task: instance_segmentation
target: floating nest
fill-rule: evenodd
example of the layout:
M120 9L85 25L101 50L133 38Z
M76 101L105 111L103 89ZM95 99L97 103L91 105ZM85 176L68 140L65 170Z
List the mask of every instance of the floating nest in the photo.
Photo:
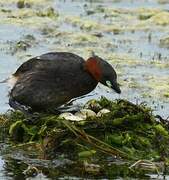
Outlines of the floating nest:
M133 173L133 169L140 169L146 171L152 170L158 173L160 167L153 163L162 162L167 167L169 155L168 149L169 147L169 135L168 131L169 127L169 122L163 119L159 116L154 116L151 109L144 104L137 105L125 100L110 101L105 98L101 98L100 100L90 100L79 112L56 114L34 114L29 117L18 111L13 111L0 116L1 132L10 142L11 146L18 148L30 148L38 150L40 152L44 159L54 159L59 157L63 157L74 162L83 162L86 171L98 174L102 171L110 173L110 169L114 167L114 162L127 162L127 172Z

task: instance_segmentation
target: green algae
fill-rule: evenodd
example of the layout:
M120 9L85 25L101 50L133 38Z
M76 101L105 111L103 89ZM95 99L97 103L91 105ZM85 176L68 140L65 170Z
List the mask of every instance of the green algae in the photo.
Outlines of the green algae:
M12 0L7 2L4 1L0 14L2 18L1 20L1 24L9 24L13 27L29 29L34 32L35 32L34 37L36 37L37 33L42 33L42 36L37 38L35 41L25 41L24 38L19 38L13 43L3 43L2 47L6 49L13 55L17 56L17 58L22 61L39 54L41 51L46 52L46 48L50 51L67 51L76 53L87 59L89 51L93 51L104 59L112 63L116 70L123 89L133 88L137 93L139 88L142 97L146 97L145 94L148 87L151 92L152 98L156 98L158 95L158 100L167 101L166 95L168 91L164 87L161 96L159 93L159 86L156 86L156 82L150 83L142 82L142 76L144 76L144 72L142 72L142 67L144 67L151 70L152 67L157 67L159 71L164 70L168 67L168 61L154 60L150 55L145 52L148 56L143 60L136 57L140 52L144 57L144 50L149 49L146 44L143 43L147 41L144 36L148 38L148 34L151 34L151 41L163 47L167 47L167 26L163 26L163 23L159 23L164 19L167 24L167 11L164 9L157 6L153 8L148 7L142 8L137 7L133 8L113 7L110 2L110 7L105 6L104 4L100 5L93 3L93 5L86 3L83 5L83 9L91 10L94 12L87 16L86 13L71 13L71 10L64 13L62 9L58 9L59 6L53 6L53 0L49 1L39 0L35 1L31 0L25 0L24 3L25 7L20 9L14 8L20 0ZM125 82L127 73L132 71L136 67L141 67L141 69L138 68L139 74L133 73ZM144 47L141 53L139 47L134 53L133 49L138 48L136 43L140 44L142 41ZM139 34L145 33L142 38L135 38L139 36ZM34 49L36 41L38 44L36 51ZM159 15L158 22L153 19ZM26 7L26 3L30 4L31 8ZM160 38L160 33L162 33L164 38ZM101 36L95 36L95 34L101 34ZM145 76L149 75L147 70ZM164 79L163 82L161 86L165 84ZM130 34L131 31L134 35ZM128 45L131 44L132 48ZM158 36L156 33L158 31Z
M37 16L44 17L57 18L59 16L58 12L56 12L51 6L49 9L48 7L45 11L43 10L44 11L39 11L35 14L37 14Z
M139 21L140 20L144 21L142 20L147 20L151 18L152 16L156 15L156 14L161 12L161 10L156 8L140 8L136 10L135 9L136 14L138 14Z
M169 98L169 92L165 92L167 93L164 93L164 97Z
M63 119L59 119L57 115L43 114L29 118L25 117L22 113L16 112L11 112L11 114L7 116L1 116L2 118L6 117L7 128L9 133L7 133L13 142L20 144L32 142L42 143L47 154L51 159L50 155L56 153L63 153L70 156L69 158L78 159L79 155L80 157L97 156L98 152L106 156L112 155L126 159L155 159L161 156L159 149L163 145L167 150L169 137L167 126L161 122L156 121L156 118L152 115L152 111L143 104L139 105L135 105L125 100L119 100L112 102L104 98L99 101L95 101L103 108L108 108L111 112L106 114L101 117L88 117L84 122L74 122L72 123ZM164 139L165 144L160 144L160 147L156 146L155 142L159 140L159 136Z
M169 100L166 98L168 93L169 85L167 82L168 77L167 76L165 77L158 77L154 76L156 77L152 77L148 80L149 84L148 86L154 90L154 93L151 95L156 95L157 98L162 98L160 97L164 98L165 101Z
M67 51L77 53L86 59L89 51L93 51L100 56L109 61L115 66L117 65L118 75L122 85L126 89L130 87L136 90L141 88L142 97L144 96L147 86L145 82L143 87L141 82L137 79L141 78L136 73L135 77L130 77L128 82L123 81L122 79L126 79L126 73L130 68L134 68L139 66L151 68L155 66L160 69L168 68L168 64L167 61L151 61L151 57L147 57L146 62L134 57L136 52L132 52L134 48L130 48L130 52L123 53L123 51L130 43L134 47L134 43L139 43L141 39L136 40L135 36L131 38L131 34L124 34L130 32L136 33L141 30L147 34L151 34L151 39L153 39L154 29L156 29L165 33L168 31L163 26L163 24L157 23L152 19L162 13L162 18L158 20L168 19L164 17L168 12L157 7L155 8L135 8L131 9L110 7L107 9L103 6L97 5L93 5L92 10L95 13L87 16L82 13L82 15L77 15L66 13L61 13L57 6L54 10L53 1L46 2L42 0L39 0L35 2L31 0L24 0L25 7L20 9L11 8L11 6L16 5L16 7L19 0L13 0L9 2L4 2L0 14L2 17L1 24L9 24L19 27L24 27L27 29L35 30L36 34L39 30L43 37L39 38L35 41L26 41L23 39L19 39L13 43L7 43L5 48L9 50L12 55L16 55L18 59L22 59L27 60L28 58L24 55L29 51L28 55L32 58L32 54L39 55L33 48L37 41L38 47L47 46L50 51ZM160 40L159 45L163 47L167 47L167 37ZM154 98L158 90L154 84L151 89ZM119 40L123 35L122 40L117 41L116 43L115 36L119 36ZM88 4L84 4L84 8L90 9L91 8ZM26 3L30 4L31 8L26 7ZM121 47L122 44L126 44L126 47ZM107 36L107 33L113 37ZM144 52L139 53L144 55ZM162 93L167 94L167 91ZM145 44L145 50L147 47ZM8 46L12 46L9 49ZM164 94L163 98L165 98Z
M110 9L106 6L97 5L96 9L94 4L92 4L92 8L93 12L89 12L87 17L82 13L78 16L67 14L69 15L58 14L56 10L54 15L52 10L48 15L48 8L53 7L51 1L41 0L24 0L24 7L20 9L10 8L17 6L17 3L21 0L11 0L9 1L3 1L3 5L0 13L1 17L1 24L10 24L20 27L33 30L35 32L40 31L43 35L42 39L37 38L39 46L45 45L44 53L48 49L54 51L65 51L74 52L87 58L88 51L93 50L99 55L112 63L115 68L117 64L118 76L125 94L129 87L134 89L134 92L141 89L141 96L151 97L151 101L154 97L158 101L169 102L167 78L166 75L162 74L161 70L168 68L168 62L159 60L155 61L151 61L151 55L148 55L146 62L142 59L134 58L136 52L128 53L124 53L123 49L127 50L128 42L135 46L134 42L136 41L135 36L130 38L131 34L124 34L131 31L135 34L140 30L146 34L152 33L152 42L163 47L168 48L167 34L168 32L168 17L160 7L155 7L154 9L146 8L114 8ZM19 127L25 135L23 139L19 139L20 133L17 134L17 128L12 130L12 124L11 127L11 133L10 131L12 141L21 141L16 144L21 145L22 148L28 144L27 141L33 141L36 143L42 143L46 149L46 143L52 143L52 137L57 133L62 132L62 129L54 128L55 124L55 119L52 125L53 127L49 128L48 124L35 124L35 126L42 126L37 129L32 129L32 125L27 122L21 122L28 117L17 118ZM105 134L104 141L114 147L114 146L123 149L133 155L137 154L135 149L130 148L134 145L143 149L144 152L144 143L146 148L151 148L152 142L144 136L134 136L132 131L121 133L115 131L114 134L108 132ZM10 50L14 56L18 56L19 53L30 53L32 58L33 55L39 55L39 51L37 46L36 53L30 48L35 45L36 41L32 40L25 44L25 40L21 38L14 42ZM157 67L158 71L155 76L144 83L139 81L139 76L133 70L134 67L147 67L151 71L152 67ZM123 131L123 123L128 125L128 121L130 117L117 117L114 123L117 129L118 130ZM109 169L109 173L120 174L124 167L116 166L112 169ZM86 143L77 153L93 151L93 147L86 147ZM147 46L142 42L148 40L141 36L137 41L137 43L143 43L144 48L146 51ZM102 32L102 38L95 38L93 35L95 31ZM134 114L129 122L129 124L139 121ZM6 125L9 118L11 121L11 115L3 120L2 118L3 125ZM69 142L71 146L72 139L63 142L63 144L68 146ZM160 159L159 153L155 152L153 157L156 157L153 159ZM117 35L122 42L113 42ZM161 33L165 34L164 39L159 40L160 34ZM4 132L2 130L2 137L9 129L8 125ZM128 166L125 166L126 175L129 171ZM16 121L16 117L14 117L13 125L17 125ZM98 154L98 152L88 156L88 158ZM19 57L18 60L22 59L27 60L26 57ZM133 76L127 77L129 76L131 71L133 71ZM148 75L149 76L147 72L145 74L145 81ZM159 34L155 34L155 30L159 31ZM113 35L107 38L108 33ZM8 45L4 47L3 43L3 48L8 49ZM115 108L117 112L113 112L118 114L119 110ZM154 130L157 134L158 132L154 126ZM84 32L78 33L79 29ZM151 131L151 124L148 124L149 127ZM120 43L126 45L121 47ZM44 121L49 118L45 116ZM51 155L53 152L53 148L51 148ZM79 124L84 125L85 121ZM52 118L57 119L57 115ZM62 28L61 24L66 25ZM166 0L158 1L160 3ZM45 28L44 33L41 30ZM136 54L139 54L139 48ZM159 74L165 78L159 77ZM141 70L137 69L140 74ZM103 16L105 20L101 20ZM68 25L71 25L70 30ZM23 127L26 123L26 128ZM138 145L140 141L141 146ZM15 115L18 116L19 112ZM144 128L140 130L142 132ZM16 132L16 138L14 135Z
M149 23L155 24L156 25L165 26L169 25L169 13L165 11L161 12L160 12L156 14L146 21Z
M53 9L53 2L51 1L45 2L47 1L41 0L34 1L30 0L25 0L21 1L13 0L9 2L3 2L3 6L4 8L0 11L0 15L3 16L3 21L2 19L1 24L7 24L14 25L22 27L27 27L37 29L42 27L43 25L46 26L46 24L54 24L59 16L59 14L57 10ZM15 4L18 8L19 9L10 8L14 6Z
M20 8L24 8L25 6L25 1L23 0L19 0L17 3L17 7Z
M19 52L19 53L23 51L24 52L28 50L30 48L36 45L37 43L36 39L33 35L29 34L26 35L22 37L21 38L19 41L11 43L10 51L13 55Z
M158 0L157 2L160 4L168 4L168 0Z
M169 37L167 36L168 37L164 37L160 39L160 47L164 47L169 48Z
M92 100L85 105L98 112L100 108L106 108L110 110L110 112L100 117L88 117L86 120L78 122L73 122L59 118L58 115L52 114L40 114L27 117L20 112L14 111L5 115L1 115L2 123L6 130L6 135L12 144L15 143L15 148L20 149L27 147L30 147L29 143L34 143L34 147L39 145L39 154L43 154L47 159L53 159L59 156L64 156L71 160L81 162L84 166L83 161L90 163L96 163L101 169L106 166L106 162L102 163L103 159L114 157L117 161L117 159L130 162L129 164L137 160L144 159L151 161L169 161L169 155L167 151L169 144L169 132L168 134L169 125L167 121L159 119L160 121L152 114L152 110L144 104L136 105L125 100L110 101L104 98L98 101ZM87 166L85 171L92 171L92 166L91 169ZM110 169L104 169L104 173L108 173ZM101 171L96 169L96 175ZM133 174L130 169L127 174ZM145 174L141 171L143 175Z
M95 29L100 29L104 26L98 22L96 22L91 20L83 19L82 17L76 16L78 17L72 16L67 16L69 17L65 17L65 22L66 22L73 25L74 26L78 27L83 30L89 31Z

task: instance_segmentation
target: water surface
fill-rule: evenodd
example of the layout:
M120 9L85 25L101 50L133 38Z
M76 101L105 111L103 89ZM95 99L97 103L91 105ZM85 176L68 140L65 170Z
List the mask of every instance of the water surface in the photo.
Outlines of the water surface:
M163 1L151 0L135 0L103 1L85 0L81 1L77 0L73 1L70 0L60 1L53 0L49 1L40 0L32 3L30 8L17 9L16 5L17 1L0 1L0 13L1 17L0 28L0 81L7 78L24 62L30 58L51 51L67 51L79 54L86 59L92 51L104 59L108 61L114 66L117 71L120 84L121 84L122 94L118 95L111 90L101 85L100 85L87 97L79 100L77 103L83 103L92 98L98 98L105 95L108 99L124 98L136 103L144 102L154 109L154 114L159 114L166 119L169 115L169 49L169 42L161 46L161 40L169 38L169 14L167 14L169 10L169 3L159 3ZM0 156L0 179L11 179L17 174L15 166L19 167L28 161L23 158L19 159L15 157L9 161L5 158ZM10 108L8 104L8 93L10 89L6 83L0 84L0 113L4 113ZM51 7L55 9L55 14L48 16L48 11ZM24 179L21 167L17 178ZM42 179L48 179L47 175L42 174ZM22 42L26 42L27 46L24 48ZM22 45L18 47L18 43ZM161 18L158 17L159 13Z

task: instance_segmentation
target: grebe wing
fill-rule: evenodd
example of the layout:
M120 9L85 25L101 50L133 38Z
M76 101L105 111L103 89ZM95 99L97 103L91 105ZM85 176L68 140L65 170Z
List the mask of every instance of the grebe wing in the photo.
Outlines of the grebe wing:
M14 76L18 76L26 72L31 71L34 69L43 68L50 68L54 66L60 66L60 62L62 61L72 63L80 63L84 62L84 59L81 57L75 54L67 52L48 52L50 53L43 54L40 56L35 57L31 59L30 59L22 64L16 71L13 75ZM58 63L55 62L58 61Z

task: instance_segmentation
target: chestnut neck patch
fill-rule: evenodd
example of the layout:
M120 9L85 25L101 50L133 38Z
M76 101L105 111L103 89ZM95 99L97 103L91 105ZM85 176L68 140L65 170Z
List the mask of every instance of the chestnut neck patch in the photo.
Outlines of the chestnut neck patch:
M98 82L100 81L102 76L102 72L99 61L94 57L90 57L89 60L88 58L84 65L84 69L90 73Z

